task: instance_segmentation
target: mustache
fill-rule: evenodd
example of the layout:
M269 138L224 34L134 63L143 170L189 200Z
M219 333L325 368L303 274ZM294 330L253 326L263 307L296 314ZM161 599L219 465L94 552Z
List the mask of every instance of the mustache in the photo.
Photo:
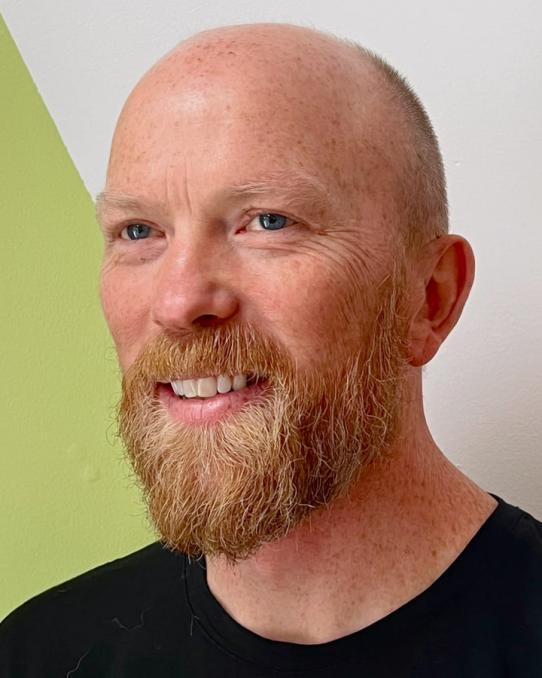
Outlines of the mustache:
M235 324L201 328L189 335L180 336L169 333L162 333L147 344L123 376L123 383L127 388L136 381L142 386L149 388L157 382L165 382L180 378L189 378L200 375L236 374L243 373L267 378L275 376L290 375L296 371L295 363L284 348L275 340L258 332L250 325Z

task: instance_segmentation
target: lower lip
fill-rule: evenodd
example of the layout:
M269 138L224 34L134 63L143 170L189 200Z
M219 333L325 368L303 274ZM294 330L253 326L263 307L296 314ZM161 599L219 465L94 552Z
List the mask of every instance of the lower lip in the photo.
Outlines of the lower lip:
M261 395L265 389L265 384L260 383L245 387L237 391L231 391L225 394L218 394L209 398L182 398L176 395L169 384L158 383L157 388L158 398L173 420L186 424L206 424L218 421L224 417L241 409L248 404L253 402L257 396Z

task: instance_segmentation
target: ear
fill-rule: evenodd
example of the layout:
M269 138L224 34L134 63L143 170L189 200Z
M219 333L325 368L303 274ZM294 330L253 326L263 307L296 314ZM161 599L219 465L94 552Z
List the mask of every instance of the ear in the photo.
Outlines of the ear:
M410 364L416 367L424 365L432 359L461 316L462 311L474 282L475 264L474 254L470 245L463 237L456 235L444 235L434 240L426 246L420 259L418 294L416 298L416 311L412 319L410 329Z

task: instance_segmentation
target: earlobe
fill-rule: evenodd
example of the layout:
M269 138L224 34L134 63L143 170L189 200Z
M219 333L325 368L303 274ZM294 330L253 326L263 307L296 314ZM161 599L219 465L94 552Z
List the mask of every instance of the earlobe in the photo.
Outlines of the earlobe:
M416 368L429 362L434 356L459 319L473 284L475 267L474 255L470 245L462 236L446 235L430 243L430 248L423 260L423 264L420 271L422 294L418 308L412 320L410 330L410 350L409 363Z

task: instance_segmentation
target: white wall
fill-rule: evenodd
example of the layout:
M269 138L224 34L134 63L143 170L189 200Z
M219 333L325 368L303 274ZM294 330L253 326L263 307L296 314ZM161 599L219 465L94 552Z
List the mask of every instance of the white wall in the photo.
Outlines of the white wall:
M104 2L73 0L2 0L2 12L87 187L94 195L102 186L109 143L117 113L132 85L155 60L189 33L216 25L260 21L287 21L325 29L357 40L381 54L406 75L427 106L440 138L448 174L453 232L464 234L474 246L478 264L476 284L461 322L425 374L426 409L435 439L450 458L484 487L542 517L542 277L540 259L542 248L542 112L542 2L525 0L512 2L411 0L402 1L232 0L219 4L191 0L177 1L111 0Z

